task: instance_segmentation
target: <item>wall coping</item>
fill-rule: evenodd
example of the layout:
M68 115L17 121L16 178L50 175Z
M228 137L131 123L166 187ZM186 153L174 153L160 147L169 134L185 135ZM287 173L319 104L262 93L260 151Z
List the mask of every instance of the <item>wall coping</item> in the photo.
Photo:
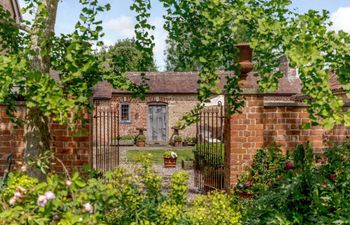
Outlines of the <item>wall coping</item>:
M253 95L270 96L292 96L298 94L296 93L292 93L270 92L262 92L256 89L248 88L242 88L242 95Z
M264 106L267 107L308 107L307 104L299 102L287 101L266 101L268 102L264 102Z

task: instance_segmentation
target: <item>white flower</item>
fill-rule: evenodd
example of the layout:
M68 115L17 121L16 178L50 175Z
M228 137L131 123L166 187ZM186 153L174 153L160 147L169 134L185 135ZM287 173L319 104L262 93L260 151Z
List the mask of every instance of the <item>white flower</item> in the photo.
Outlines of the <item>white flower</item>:
M27 170L27 165L23 165L23 167L22 165L20 169L21 171L22 172L26 172Z
M17 198L16 197L12 197L9 201L10 206L11 205L15 205L17 200Z
M171 152L171 157L173 158L177 158L177 154L175 152Z
M72 181L70 180L66 180L65 183L67 187L68 185L68 187L72 185Z
M17 190L14 194L14 197L17 198L21 198L22 197L22 193L18 191Z
M45 195L48 201L49 200L55 199L55 194L53 192L49 191L45 193Z
M90 212L88 213L92 213L93 212L93 208L91 204L89 203L85 203L83 206L85 211Z
M48 200L46 196L44 195L40 195L38 198L37 203L38 205L43 207L44 206L47 204Z

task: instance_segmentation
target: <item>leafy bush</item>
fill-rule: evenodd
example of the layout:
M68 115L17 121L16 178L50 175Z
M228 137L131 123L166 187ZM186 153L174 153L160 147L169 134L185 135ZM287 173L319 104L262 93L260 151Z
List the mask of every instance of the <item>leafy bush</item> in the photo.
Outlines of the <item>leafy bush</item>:
M136 136L136 141L139 142L145 142L146 140L146 136L144 135L140 135Z
M197 138L195 137L186 137L185 140L186 143L189 144L196 144L197 142Z
M134 141L136 137L135 135L122 135L124 136L117 137L114 139L118 140L118 139L122 141L125 141L123 140L128 141Z
M175 143L176 142L182 142L182 137L179 135L175 135L173 139Z
M118 167L115 171L106 173L101 179L95 178L85 180L75 173L72 178L62 179L56 175L49 176L46 182L40 183L23 175L15 174L9 177L8 188L0 191L0 218L1 224L128 224L162 224L166 225L175 224L185 225L196 224L240 224L240 215L237 209L230 205L231 197L222 193L217 193L207 196L202 196L192 202L187 200L188 188L188 174L183 172L174 174L170 181L169 192L162 192L161 179L150 166L151 162L148 157L142 157L142 163L135 167L132 172ZM22 189L13 184L19 180L23 185Z
M246 201L246 209L244 213L244 220L245 224L350 224L350 204L348 200L350 196L350 144L347 143L340 146L328 149L322 154L314 155L310 145L302 146L298 146L292 155L283 156L276 147L259 151L254 161L252 168L248 171L248 175L242 176L238 185L237 189L241 191L247 191L252 194L252 198ZM242 190L242 184L245 186Z

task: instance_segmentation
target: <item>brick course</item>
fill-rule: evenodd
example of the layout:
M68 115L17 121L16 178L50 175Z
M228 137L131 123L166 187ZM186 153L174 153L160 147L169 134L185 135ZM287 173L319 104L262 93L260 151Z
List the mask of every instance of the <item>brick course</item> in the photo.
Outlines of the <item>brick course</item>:
M89 134L89 123L82 129L84 132L83 136L78 136L74 135L74 131L69 131L66 126L63 126L53 122L50 123L50 128L52 136L52 149L56 157L58 157L65 165L69 171L80 170L82 165L89 164L89 151L90 147ZM5 106L0 106L0 173L1 175L6 167L6 158L12 151L14 154L15 168L18 168L21 164L25 147L24 132L23 128L14 126L10 121L5 112L6 108ZM63 172L63 167L57 162L52 163L52 169L57 172ZM19 105L17 109L20 117L24 118L25 114L25 107Z
M137 98L132 98L131 95L126 93L127 94L114 94L110 100L99 100L99 105L104 106L111 106L119 111L120 103L126 102L130 104L130 123L120 123L120 135L137 135L138 133L137 128L148 128L148 105L154 103L162 104L166 105L167 109L168 118L167 125L167 138L169 142L173 134L173 128L177 123L186 113L191 111L195 106L198 102L196 94L147 94L145 101ZM180 135L185 138L186 137L196 137L196 126L192 125L180 131ZM148 133L146 130L145 134L147 137Z
M228 188L235 184L240 173L244 171L246 166L251 164L257 149L269 146L274 143L281 146L284 152L294 149L297 145L307 142L311 143L315 152L319 152L327 147L342 143L350 137L350 128L339 125L330 130L326 130L321 127L314 127L309 130L303 130L302 124L309 121L306 106L300 103L294 102L275 102L271 104L267 102L264 94L258 93L256 94L245 94L246 105L241 114L227 116L225 127L226 134L225 147L225 157L226 161L225 172L225 185Z

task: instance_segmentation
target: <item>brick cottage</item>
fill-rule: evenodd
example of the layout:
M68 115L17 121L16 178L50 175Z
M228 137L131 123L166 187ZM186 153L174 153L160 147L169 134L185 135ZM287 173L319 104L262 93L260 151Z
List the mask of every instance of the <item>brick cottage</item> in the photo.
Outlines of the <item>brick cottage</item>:
M308 121L307 106L302 103L304 97L300 95L300 83L296 69L289 69L287 60L282 57L280 69L284 72L284 77L280 81L278 89L275 93L262 93L258 91L257 80L251 73L246 76L242 76L240 83L246 103L241 114L225 115L225 187L229 188L236 183L237 177L251 161L258 148L268 146L274 142L281 145L284 150L292 149L298 144L310 141L316 151L320 151L324 148L345 141L350 135L350 129L343 126L337 126L331 130L326 130L320 127L314 127L309 130L302 129L301 124ZM113 89L107 82L100 82L94 89L94 102L100 106L111 106L119 110L120 130L120 135L137 135L137 128L146 128L147 142L152 143L169 143L173 134L173 128L179 119L197 104L198 74L190 72L180 73L151 73L147 74L150 90L145 100L131 98L131 94L127 92ZM70 171L80 169L83 164L92 164L93 141L92 134L88 132L80 132L80 136L74 135L74 131L70 131L65 127L50 121L50 130L52 134L51 146L56 156L67 166ZM8 154L13 154L15 159L15 166L19 166L23 156L25 141L23 128L17 127L11 123L5 112L6 106L1 105L0 110L0 175L6 168ZM0 0L0 4L10 11L13 17L17 22L22 17L16 0ZM346 100L345 107L349 107L349 102L337 81L336 77L332 77L330 84L334 91ZM196 135L196 128L192 125L179 133L184 137L192 137ZM24 106L23 102L17 102L18 116L25 118L27 110ZM140 76L136 73L128 73L128 77L136 83L140 81ZM56 162L51 166L55 171L62 171L62 166ZM89 122L83 130L88 131L93 124ZM225 72L218 87L223 88Z
M138 128L146 129L145 135L149 144L168 144L174 134L174 128L182 117L193 109L198 103L197 95L198 83L198 73L190 72L153 72L147 74L149 90L144 100L137 98L132 98L131 94L125 91L114 89L108 82L102 82L95 87L94 92L94 100L98 105L111 106L118 109L120 114L120 136L129 135L138 135ZM196 136L196 126L192 125L179 132L183 138ZM140 82L140 73L127 73L129 79L136 83ZM224 83L226 73L222 73L219 85L222 89Z

